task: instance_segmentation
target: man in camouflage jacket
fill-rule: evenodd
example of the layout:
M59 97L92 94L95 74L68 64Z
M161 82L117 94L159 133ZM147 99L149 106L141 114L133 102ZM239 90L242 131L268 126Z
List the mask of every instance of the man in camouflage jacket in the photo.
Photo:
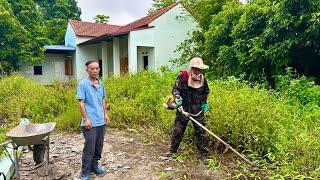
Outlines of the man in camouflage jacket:
M202 73L202 70L208 68L208 66L203 64L202 58L197 57L192 59L191 58L189 70L185 70L180 72L177 78L172 91L173 96L176 98L176 104L182 106L185 111L191 114L198 114L201 110L202 112L197 116L192 117L204 126L205 126L204 112L208 110L207 98L209 93L209 88L207 82ZM188 124L189 118L184 116L182 113L177 110L176 115L171 144L170 153L176 153L182 140L184 132ZM201 156L207 156L208 152L206 148L207 144L207 136L205 130L193 122L193 126L195 131L196 137L196 145L198 149Z

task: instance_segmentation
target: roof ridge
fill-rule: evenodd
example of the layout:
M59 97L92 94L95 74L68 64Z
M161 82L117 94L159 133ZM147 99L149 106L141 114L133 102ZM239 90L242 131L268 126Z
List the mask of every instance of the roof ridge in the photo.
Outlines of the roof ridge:
M156 11L148 15L138 19L121 27L120 29L130 25L138 22L146 18L154 16L156 17L151 18L147 24L148 24L156 19L170 10L174 7L181 3L182 2L178 1L173 4L169 6L167 6Z
M76 35L80 36L97 37L107 33L112 33L117 31L123 26L116 25L99 23L87 22L76 20L71 20L70 18L69 23L71 26Z
M69 22L72 21L80 23L85 23L97 25L103 25L116 26L120 27L123 25L118 25L106 23L98 23L85 21L79 20L70 19L68 20Z

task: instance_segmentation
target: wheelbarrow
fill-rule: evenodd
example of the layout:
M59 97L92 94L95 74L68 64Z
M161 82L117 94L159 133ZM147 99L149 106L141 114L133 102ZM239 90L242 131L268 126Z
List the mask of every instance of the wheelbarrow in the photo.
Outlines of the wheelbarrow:
M39 147L44 146L45 150L45 173L46 177L48 175L49 153L49 136L55 127L56 123L47 123L43 124L35 124L19 125L14 128L7 133L6 136L10 138L11 140L1 144L0 146L4 146L8 147L9 144L11 144L13 149L13 154L14 158L13 158L9 155L9 156L15 168L15 178L19 179L20 177L19 171L19 167L18 148L21 146L27 146L34 145L34 147L38 146ZM42 153L37 152L36 153L34 148L34 156L37 155L37 156ZM5 151L9 154L7 148L5 148Z

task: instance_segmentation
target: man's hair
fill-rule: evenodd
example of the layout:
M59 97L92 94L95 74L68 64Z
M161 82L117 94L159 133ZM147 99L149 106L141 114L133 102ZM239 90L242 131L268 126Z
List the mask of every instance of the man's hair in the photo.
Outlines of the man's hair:
M98 63L98 62L94 60L89 60L91 61L87 61L85 64L86 68L87 67L91 64L94 63Z

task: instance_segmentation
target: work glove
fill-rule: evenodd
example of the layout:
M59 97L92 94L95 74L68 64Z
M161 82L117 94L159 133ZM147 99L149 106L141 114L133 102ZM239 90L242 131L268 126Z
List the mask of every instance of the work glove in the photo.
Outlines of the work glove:
M179 96L175 98L175 102L177 106L181 106L183 101L182 97L180 96Z
M202 111L207 112L209 109L209 105L206 101L205 103L202 103L201 106Z

